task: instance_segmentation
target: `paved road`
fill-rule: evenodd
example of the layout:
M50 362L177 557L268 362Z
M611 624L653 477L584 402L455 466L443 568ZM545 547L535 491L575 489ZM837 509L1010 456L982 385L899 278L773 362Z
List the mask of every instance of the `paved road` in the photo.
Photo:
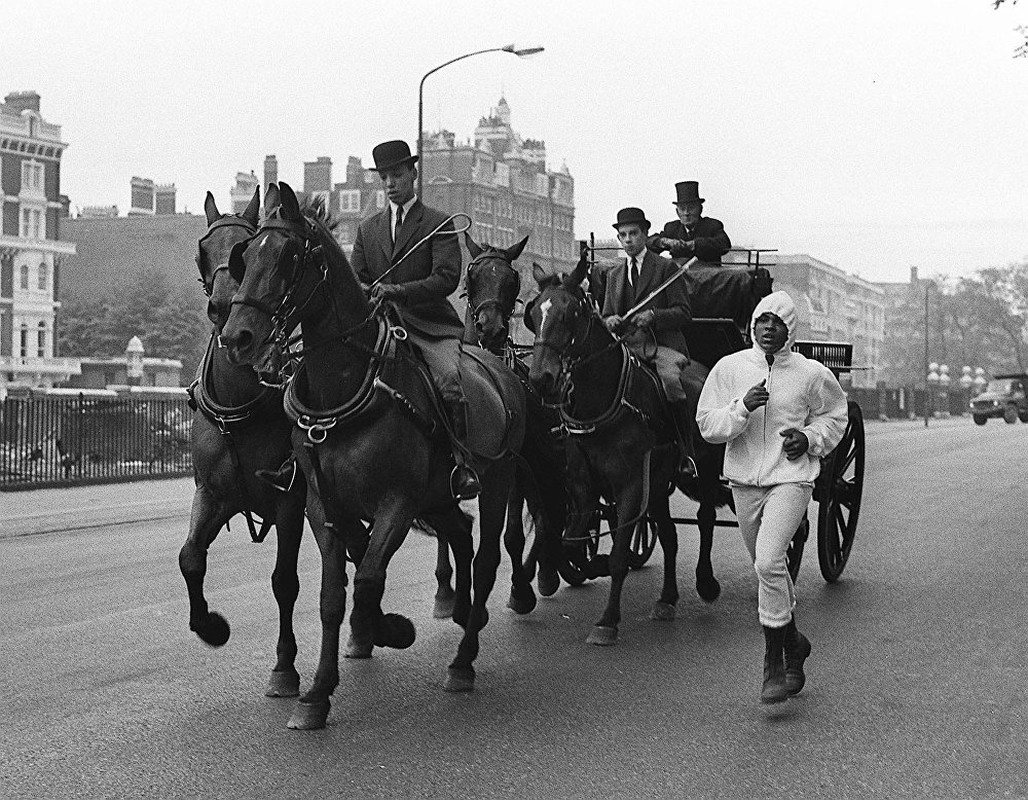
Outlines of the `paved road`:
M187 629L187 606L176 560L185 524L176 518L0 540L0 680L5 720L0 730L0 796L8 797L755 797L1028 797L1026 546L1028 426L989 425L978 430L965 420L923 428L913 424L871 425L864 506L856 549L842 581L829 587L821 580L812 546L800 575L798 620L815 644L805 693L772 710L758 705L762 643L755 615L755 582L735 530L720 530L713 560L725 593L708 607L689 590L696 535L681 531L683 596L677 621L664 625L645 619L658 590L659 568L633 573L626 589L621 643L606 650L583 644L605 596L605 582L560 591L522 619L503 608L507 579L500 580L480 658L478 690L470 696L445 694L439 686L457 641L456 626L431 619L433 541L413 533L391 572L386 605L414 618L420 638L407 652L381 651L369 662L345 662L328 729L310 734L285 730L292 701L263 698L277 623L269 585L274 543L254 547L241 524L215 542L210 562L209 599L233 623L233 638L220 650L207 649ZM303 547L298 629L304 685L311 679L318 640L316 549L310 539Z

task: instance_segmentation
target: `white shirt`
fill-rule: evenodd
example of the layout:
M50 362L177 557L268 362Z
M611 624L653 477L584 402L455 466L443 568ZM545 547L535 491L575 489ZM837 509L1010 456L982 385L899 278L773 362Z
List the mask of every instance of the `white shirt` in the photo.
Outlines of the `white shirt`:
M390 201L390 231L395 243L396 221L398 209L401 207ZM418 197L415 195L403 205L403 220L406 220L412 206Z

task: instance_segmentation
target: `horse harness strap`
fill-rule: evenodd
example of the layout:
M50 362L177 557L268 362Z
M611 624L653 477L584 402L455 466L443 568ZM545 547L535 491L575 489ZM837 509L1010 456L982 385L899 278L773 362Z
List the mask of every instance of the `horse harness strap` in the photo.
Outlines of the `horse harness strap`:
M648 426L652 420L651 416L628 400L637 373L642 369L642 365L626 346L622 343L622 366L617 388L612 402L604 412L593 418L587 420L575 419L567 410L567 403L562 404L560 410L563 428L571 435L588 435L615 422L625 410L635 414ZM570 381L565 393L570 397L572 387Z
M246 520L253 543L262 543L273 525L269 519L261 519L258 531L252 510L253 503L248 491L246 480L232 434L232 430L244 427L251 423L256 413L273 399L277 399L279 392L264 386L254 399L240 406L230 407L219 404L214 398L209 388L212 350L216 337L212 332L205 355L198 369L198 374L187 390L191 405L219 429L226 442L239 490L242 497L242 512Z

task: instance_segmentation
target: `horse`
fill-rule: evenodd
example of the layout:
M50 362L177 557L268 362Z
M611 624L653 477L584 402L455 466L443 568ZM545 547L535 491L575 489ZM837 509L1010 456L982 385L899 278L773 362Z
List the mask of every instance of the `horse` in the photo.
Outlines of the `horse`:
M267 696L290 697L299 694L299 676L295 667L297 645L293 628L293 610L298 594L297 559L303 531L306 488L301 474L287 493L271 492L255 478L255 470L277 467L291 450L291 425L282 408L282 391L261 385L253 369L229 363L226 349L217 346L217 337L225 324L238 283L230 276L227 266L232 246L255 235L258 226L259 194L258 190L242 214L221 214L212 195L208 191L205 206L208 229L199 242L196 260L204 290L208 298L207 314L215 329L190 391L193 414L190 439L196 486L187 537L179 555L179 566L187 586L190 608L189 625L202 641L213 647L223 646L230 636L230 627L222 615L208 608L204 593L207 554L212 541L235 514L244 514L254 542L262 542L272 525L276 527L277 551L271 586L279 608L277 657L266 692ZM263 519L259 531L253 520L254 513Z
M501 357L520 379L525 390L528 413L525 442L522 453L526 465L518 470L515 498L511 504L504 540L512 562L512 589L508 606L518 613L527 613L535 607L535 599L530 583L537 564L539 594L550 597L559 587L558 567L564 565L561 543L568 498L565 482L565 462L562 443L552 432L561 423L556 411L545 404L528 379L529 367L511 339L509 323L520 294L521 276L514 263L527 245L528 235L506 249L478 243L465 231L465 241L471 257L465 276L465 287L468 303L465 325L465 341L480 345ZM532 549L525 555L525 532L521 510L523 503L527 506L536 534Z
M472 691L480 632L488 622L486 603L499 565L500 534L513 480L515 455L523 437L525 410L519 382L496 358L476 348L466 348L462 368L473 448L468 448L483 483L479 498L480 544L474 553L470 526L450 492L448 477L453 463L449 438L439 432L447 424L430 377L407 339L398 310L390 303L371 303L336 239L317 216L302 213L292 188L280 182L281 203L252 240L233 249L229 268L240 283L222 338L233 362L263 368L290 344L289 331L301 325L303 359L287 388L285 406L294 421L293 451L308 481L308 504L321 506L330 531L324 538L321 602L322 644L313 686L298 700L289 728L324 728L338 676L339 631L345 610L347 575L342 560L325 556L363 535L362 519L373 520L369 539L356 567L347 657L370 658L374 646L404 648L414 643L416 632L409 618L381 611L387 568L417 515L448 539L456 558L456 595L453 618L465 630L444 682L446 691Z
M629 568L628 553L635 525L647 518L654 523L664 555L663 589L651 612L651 620L672 621L679 596L676 571L677 535L667 502L676 480L676 444L670 432L674 429L659 381L603 324L597 309L580 285L587 276L590 265L585 253L570 275L549 275L536 265L533 273L540 290L528 314L529 327L536 333L530 379L545 396L559 400L568 434L568 482L573 510L564 537L569 544L581 540L601 496L614 504L613 542L609 565L612 580L607 606L586 641L605 647L617 643L621 592ZM698 476L692 486L678 486L701 499L700 521L709 523L710 537L697 566L697 589L703 599L715 600L720 590L708 561L717 506L729 502L720 480L721 466L716 449L702 448L697 457Z

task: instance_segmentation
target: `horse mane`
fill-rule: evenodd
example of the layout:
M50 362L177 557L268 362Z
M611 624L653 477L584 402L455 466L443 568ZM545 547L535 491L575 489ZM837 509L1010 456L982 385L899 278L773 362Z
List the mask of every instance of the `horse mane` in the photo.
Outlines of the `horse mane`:
M311 222L317 221L329 234L334 239L334 232L341 222L341 218L331 212L323 196L305 196L300 206L301 213Z

